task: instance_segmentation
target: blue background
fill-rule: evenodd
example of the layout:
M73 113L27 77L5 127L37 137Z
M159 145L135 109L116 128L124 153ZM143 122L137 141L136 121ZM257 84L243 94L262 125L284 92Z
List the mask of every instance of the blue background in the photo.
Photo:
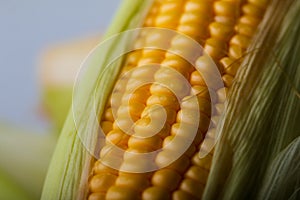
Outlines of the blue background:
M0 0L0 90L1 94L0 99L0 122L6 122L28 126L43 127L43 124L37 115L37 108L39 103L40 97L37 73L37 60L41 51L47 46L60 42L104 32L119 5L120 0L87 0L89 1L78 0Z

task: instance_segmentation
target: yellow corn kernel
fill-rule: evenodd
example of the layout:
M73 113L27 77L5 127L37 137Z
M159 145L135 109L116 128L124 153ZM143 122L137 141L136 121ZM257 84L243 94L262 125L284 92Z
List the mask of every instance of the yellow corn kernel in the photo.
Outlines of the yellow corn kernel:
M108 173L106 174L100 174L93 176L90 182L90 188L91 192L106 192L110 186L114 184L117 177L118 176Z
M185 155L180 156L180 158L179 158L171 164L165 168L171 169L175 171L180 174L184 173L187 169L189 167L190 161L189 157L188 156L184 154Z
M232 17L224 16L223 16L218 15L214 17L215 21L219 23L220 23L230 26L234 26L236 21L236 19Z
M209 54L208 52L208 55L206 55L201 56L197 59L195 65L196 63L197 70L200 71L201 75L204 78L211 80L217 79L219 74L215 74L218 72L215 70L215 66L210 57L208 56ZM213 85L213 81L212 83L211 81L209 86L212 88L218 87L218 85Z
M88 200L94 200L105 199L106 193L93 193L89 195Z
M199 26L207 26L209 23L210 17L207 15L202 14L204 13L196 12L187 12L183 14L180 19L180 23L185 24L195 24ZM186 9L188 5L189 7L189 2L186 3Z
M133 78L135 79L130 79L126 85L126 90L129 91L133 91L138 89L142 89L141 85L142 86L144 87L142 88L148 88L151 86L149 85L144 85L145 81L144 78ZM150 79L146 81L153 81L152 78L148 78Z
M263 16L264 12L264 10L260 8L253 4L249 4L249 3L245 5L244 5L242 9L244 13L250 15L255 16L261 18Z
M127 149L124 155L124 159L120 168L121 171L130 172L147 172L147 171L155 166L153 161L150 160L146 157L144 157L138 156L142 153L146 153L150 151L148 150L138 150L137 152L133 151L135 150Z
M142 118L150 117L151 119L159 122L165 121L170 124L174 123L177 114L175 110L173 109L168 108L164 108L160 106L156 105L152 105L146 107L141 115ZM163 113L167 114L166 115L164 119L163 117L164 117Z
M174 135L182 137L191 138L192 136L188 135L193 131L195 131L195 129L194 125L192 125L184 123L176 123L172 125L171 134ZM196 134L195 135L194 139L193 137L193 142L196 144L200 143L202 141L204 134L198 129Z
M140 50L137 50L130 52L127 57L126 62L126 64L132 66L130 65L134 65L137 64L138 60L139 60L141 55L141 51ZM125 71L124 69L123 71Z
M150 95L149 89L148 91L147 88L143 87L145 88L139 88L135 91L133 93L131 92L125 92L123 97L122 98L122 103L124 103L126 105L132 104L137 102L140 103L145 103L147 99Z
M119 91L115 91L112 95L114 96L114 98L110 98L111 100L110 104L116 107L119 107L121 104L121 100L123 93Z
M109 174L117 175L118 173L118 171L112 168L106 166L101 163L101 160L100 162L99 160L95 162L94 167L94 172L97 174L102 174L100 173Z
M186 25L180 25L182 26L178 27L178 31L181 33L185 34L191 37L195 37L196 40L199 41L204 38L208 37L209 33L208 34L208 30L204 29L206 28L202 26L199 27L203 29L199 29L197 26L197 24L194 24L194 26Z
M162 80L166 79L175 78L181 79L188 76L187 71L188 71L185 65L177 65L181 68L173 69L177 66L170 64L166 63L171 66L170 67L166 67L163 63L162 66L156 73L154 77L156 81L157 80ZM166 58L163 62L168 61Z
M228 74L224 74L226 75L222 76L222 78L224 82L225 87L231 87L231 86L233 82L233 76L232 76Z
M191 75L190 81L191 85L197 85L206 86L206 85L205 81L201 75L198 71L194 71Z
M162 13L170 14L174 14L172 13L176 11L178 12L181 12L182 10L182 4L184 3L183 0L179 0L178 2L167 1L162 4L161 5L160 9L158 10Z
M117 115L119 117L131 117L129 118L135 117L139 117L143 110L144 110L145 106L144 104L136 102L137 103L126 105L122 105L118 108Z
M185 191L190 194L197 198L201 198L204 188L204 185L192 179L185 179L181 182L180 189L184 191Z
M199 155L197 154L195 154L192 159L193 164L197 165L195 166L200 166L204 169L208 171L207 172L210 170L211 166L212 155L210 154L206 155L205 157L200 159Z
M238 6L237 2L231 1L216 1L214 4L214 10L216 14L217 15L228 16L235 17L237 16Z
M189 87L190 89L189 83L188 85L186 81L184 81L183 77L178 78L173 76L173 78L172 79L168 78L157 80L156 80L158 84L162 84L166 89L171 91L171 93L175 95L179 98L181 99L182 98L188 94L189 94ZM162 93L164 91L163 89ZM162 92L157 92L160 93Z
M250 42L250 38L246 36L239 34L236 35L231 39L230 44L236 45L242 48L242 49L246 49L249 46Z
M226 96L228 93L228 88L224 87L226 88L222 88L217 91L218 101L221 102L225 102L226 98Z
M103 120L109 121L113 122L114 120L113 113L112 112L112 108L108 108L104 111L104 115Z
M235 28L236 32L238 32L238 33L246 36L251 37L253 36L256 30L256 29L251 26L248 25L243 23L238 23Z
M177 110L179 107L179 103L177 99L174 95L165 95L155 94L150 96L147 101L147 105L151 106L152 105L158 104L159 105L163 105L161 106L172 108Z
M225 73L230 75L235 76L239 67L239 65L240 63L228 57L225 57L221 59L220 62L224 67L224 69Z
M265 9L267 5L268 1L269 0L248 0L249 2L250 3L251 3L257 6L258 7Z
M182 109L195 110L200 111L202 113L207 114L205 115L210 116L211 114L211 102L208 100L204 98L199 98L197 95L197 102L195 103L190 100L189 101L190 96L188 96L184 99L183 100L181 106Z
M193 142L187 149L184 153L183 155L184 155L190 158L194 155L197 150L195 144L195 142Z
M170 131L171 128L169 124L167 123L164 124L163 127L159 127L160 124L161 126L161 122L155 123L150 123L152 122L150 118L144 118L146 117L139 119L135 124L134 129L135 135L138 137L149 137L153 135L156 135L162 138L164 138L169 135Z
M186 78L187 78L189 74L193 69L192 65L181 56L183 55L179 56L174 54L176 52L169 53L171 52L167 53L165 59L162 61L161 66L168 67L170 67L168 68L162 68L159 70L171 70L169 68L171 68L176 70L176 73L180 73L182 75ZM160 71L161 74L164 71ZM175 76L177 76L176 74ZM173 71L174 73L174 70Z
M185 11L188 12L198 12L204 14L204 13L208 13L208 11L212 9L212 5L211 2L204 0L205 1L201 0L188 0L185 5Z
M174 94L173 93L170 89L161 84L155 83L151 85L150 90L151 93L154 94L170 95Z
M209 101L213 103L216 103L217 101L217 96L215 91L211 89L208 88L204 89L203 90L203 86L199 85L195 85L197 86L193 86L192 89L191 93L192 95L196 95L198 99L199 98L204 98ZM205 90L207 90L207 94L206 92Z
M230 58L237 59L235 60L241 59L242 55L243 57L243 52L242 47L241 47L237 45L232 44L231 46L230 44L229 50L229 54Z
M132 129L133 125L133 122L137 120L139 118L135 117L135 118L129 115L128 114L126 118L117 118L113 124L113 129L120 129L124 131L124 132L128 132Z
M204 185L205 185L207 180L208 176L207 170L204 169L200 167L196 166L191 166L188 170L185 175L186 177L194 180Z
M159 149L162 143L162 139L159 136L155 135L155 136L144 138L140 138L133 136L128 140L128 145L130 148L139 149L147 148L152 150L153 151Z
M156 68L146 67L138 67L133 70L132 69L131 76L131 77L137 79L141 78L145 78L149 77L149 74L154 74L157 69ZM153 58L151 57L156 57L156 55L153 55L149 54L151 55L147 56L148 57ZM122 86L124 87L124 83ZM140 63L139 65L141 65ZM161 61L161 58L160 59Z
M112 186L112 188L111 186L107 192L106 196L106 200L121 200L119 199L126 200L140 200L138 191L135 190L127 187L119 186Z
M199 199L195 197L187 192L186 192L182 190L178 190L174 192L172 196L173 198L173 200L196 200Z
M153 175L152 179L152 183L153 185L165 188L170 191L174 190L179 182L181 178L179 174L175 171L170 169L163 169L158 171Z
M123 174L116 179L116 185L126 187L128 187L138 191L142 191L150 185L150 182L144 174L132 174L127 173L129 174Z
M211 38L207 40L205 44L204 49L208 55L209 55L213 58L217 60L218 60L224 56L226 52L226 48L225 43L215 38Z
M205 132L207 129L210 122L210 120L208 116L207 116L203 113L199 115L199 113L195 113L191 110L183 109L185 110L180 110L177 115L177 120L175 121L192 125L198 125L198 129L199 129L203 132Z
M222 40L226 41L230 39L234 32L234 30L232 26L222 23L218 22L214 22L209 25L209 27L210 33L212 37Z
M161 187L153 186L152 186L143 191L142 198L144 200L167 200L171 199L171 195L167 189Z
M109 121L102 121L100 124L100 126L102 130L105 135L111 131L113 126L113 123Z
M115 130L112 130L107 134L106 139L106 143L108 144L112 144L116 145L120 147L125 147L127 146L127 142L129 138L129 135L124 133L123 131L117 129L113 129Z
M260 19L254 16L249 15L245 15L243 16L239 19L239 23L240 22L244 24L246 24L253 27L253 28L257 26L258 26L259 22L260 24Z
M122 162L123 154L123 153L119 151L119 147L118 147L114 145L106 145L101 149L100 156L101 160L105 165L112 166L117 166L119 167ZM110 165L111 164L113 165Z
M171 164L172 162L173 161L171 156L175 153L169 150L167 151L168 150L164 150L160 152L159 152L156 157L155 160L156 165L159 167L165 167Z

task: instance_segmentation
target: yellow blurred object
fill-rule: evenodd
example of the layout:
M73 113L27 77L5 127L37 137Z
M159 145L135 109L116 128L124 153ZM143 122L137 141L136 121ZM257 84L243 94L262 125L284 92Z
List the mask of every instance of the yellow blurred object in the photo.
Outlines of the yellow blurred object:
M42 106L42 110L50 119L54 124L55 128L60 130L63 124L71 104L73 84L75 83L76 76L81 64L85 58L94 47L98 44L100 40L100 36L92 36L86 38L74 40L67 42L51 46L45 49L42 54L40 59L38 72L39 80L41 87L42 97L41 102Z

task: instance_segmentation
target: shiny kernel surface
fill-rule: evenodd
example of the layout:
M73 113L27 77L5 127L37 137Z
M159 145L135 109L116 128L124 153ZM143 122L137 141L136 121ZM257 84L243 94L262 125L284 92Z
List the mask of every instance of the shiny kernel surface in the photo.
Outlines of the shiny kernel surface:
M150 184L150 182L146 176L142 174L131 174L127 173L129 174L123 174L119 176L116 180L116 185L121 186L128 187L134 189L138 191L142 191L147 188Z
M179 174L175 171L170 169L161 169L154 173L154 174L152 178L152 184L156 186L159 186L165 188L170 191L174 190L179 183L181 178Z
M114 184L115 180L116 180L117 176L109 173L105 174L100 174L93 176L90 182L90 190L93 192L106 192L109 187Z
M234 32L233 26L228 25L223 23L218 22L214 22L209 25L209 28L211 36L219 39L225 41L229 40Z
M142 199L145 200L169 200L171 199L171 195L169 191L168 190L161 187L153 186L152 186L143 191L142 195Z
M139 200L139 193L135 190L127 187L117 186L113 186L111 187L110 187L106 195L106 200Z
M208 178L208 174L207 170L204 169L197 166L191 166L188 170L185 175L186 177L194 180L200 183L205 184L206 184L207 178Z
M204 185L192 179L185 179L181 182L180 189L184 191L185 191L190 194L197 198L201 198L202 194L203 194L204 186Z

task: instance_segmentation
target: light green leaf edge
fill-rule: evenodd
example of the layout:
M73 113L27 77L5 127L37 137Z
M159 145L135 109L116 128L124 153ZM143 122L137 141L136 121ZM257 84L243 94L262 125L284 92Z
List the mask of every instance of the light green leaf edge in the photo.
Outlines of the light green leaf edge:
M41 199L46 200L85 199L87 195L87 191L88 175L92 158L83 145L81 139L83 139L85 144L89 143L94 144L96 133L92 139L89 134L84 138L79 139L77 132L85 131L90 132L97 131L98 122L89 118L95 117L88 112L94 108L94 103L97 103L97 111L100 116L104 109L107 98L108 98L114 84L112 80L116 80L121 67L121 62L116 63L113 68L105 71L105 66L111 61L111 57L124 49L124 43L130 44L128 38L121 38L121 40L117 40L110 46L109 46L94 58L86 72L83 81L77 86L83 88L77 96L73 97L76 101L80 102L79 106L70 110L53 156L45 182ZM104 38L104 40L116 34L126 30L139 27L152 3L152 0L143 1L139 0L123 0L123 1ZM77 114L76 118L82 120L75 126L73 109ZM95 97L94 94L96 88L102 91L104 91Z

